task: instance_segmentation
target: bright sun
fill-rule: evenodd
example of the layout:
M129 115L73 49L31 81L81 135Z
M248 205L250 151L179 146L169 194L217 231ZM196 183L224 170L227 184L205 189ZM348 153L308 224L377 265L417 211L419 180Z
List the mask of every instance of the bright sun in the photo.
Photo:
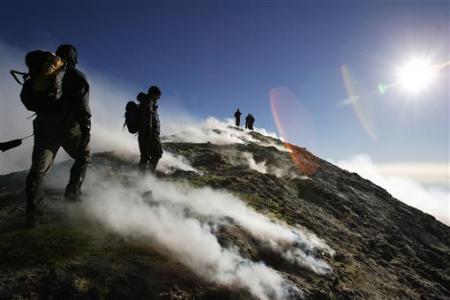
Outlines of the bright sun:
M398 81L401 87L407 92L411 94L416 94L424 90L429 87L433 80L435 76L435 69L431 63L425 59L413 59L408 62L399 68L398 75Z

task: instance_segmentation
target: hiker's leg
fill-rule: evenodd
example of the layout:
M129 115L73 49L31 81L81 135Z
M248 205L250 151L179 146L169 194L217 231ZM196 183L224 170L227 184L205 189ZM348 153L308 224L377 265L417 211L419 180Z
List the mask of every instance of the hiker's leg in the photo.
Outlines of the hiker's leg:
M26 211L28 220L32 223L31 219L34 219L36 213L42 204L43 194L43 180L50 170L59 147L58 142L50 141L35 131L35 142L33 147L32 160L32 164L26 179L26 196L27 200Z
M161 141L160 141L159 137L154 137L151 139L150 148L150 153L151 159L149 164L149 168L151 172L154 172L159 161L162 156L163 153Z
M84 180L86 172L90 162L90 152L89 145L82 145L81 140L81 134L76 133L67 137L63 142L62 146L65 151L75 160L71 168L70 173L70 178L65 192L66 196L77 197L81 194L81 186Z
M138 140L140 153L140 160L139 164L140 168L145 169L151 158L150 156L149 143L149 138L147 135L143 134L139 134L138 136Z

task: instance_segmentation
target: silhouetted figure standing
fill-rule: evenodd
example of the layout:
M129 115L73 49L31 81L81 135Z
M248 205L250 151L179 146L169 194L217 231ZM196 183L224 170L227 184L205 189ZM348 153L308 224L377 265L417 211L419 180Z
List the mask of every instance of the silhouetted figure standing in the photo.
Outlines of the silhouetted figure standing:
M235 124L238 128L240 125L240 119L241 113L238 108L237 110L234 114L235 120Z
M250 113L246 116L245 121L246 121L245 124L245 128L250 130L254 130L253 125L255 121L255 119L251 113Z
M89 85L84 74L75 67L78 61L76 49L71 45L60 45L55 54L64 62L64 71L60 73L63 77L61 83L61 97L58 101L50 102L43 101L38 97L47 91L36 92L34 83L32 79L25 81L21 94L22 101L27 108L37 114L33 122L34 142L32 157L32 164L26 180L26 188L27 204L26 209L28 226L34 226L43 198L43 180L50 170L58 150L61 146L75 161L70 171L70 179L65 191L65 199L72 200L78 200L81 193L80 189L85 177L90 158L90 152L89 148L91 124L91 114L89 106Z
M158 112L158 107L157 102L161 96L161 92L159 88L155 86L151 86L149 89L147 94L143 93L139 94L137 99L139 102L139 121L138 140L141 157L139 165L142 170L149 170L153 173L158 163L163 153L160 137L160 122Z
M253 130L254 130L254 126L253 128L255 120L255 119L253 115L251 114L250 113L250 117L248 129Z

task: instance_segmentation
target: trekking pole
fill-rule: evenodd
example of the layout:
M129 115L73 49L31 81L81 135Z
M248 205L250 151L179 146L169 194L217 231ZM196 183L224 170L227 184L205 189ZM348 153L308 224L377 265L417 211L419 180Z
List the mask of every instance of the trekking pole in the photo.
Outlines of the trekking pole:
M29 135L21 139L22 141L27 139L33 136L34 136L34 134L30 134L32 135Z
M24 72L22 72L15 70L10 70L10 73L18 84L23 85L25 81L29 76L29 74ZM22 83L18 77L18 75L21 75L23 80L23 82Z
M33 136L35 134L32 134L30 135L20 139L15 139L7 142L1 143L0 144L0 151L4 152L13 148L17 147L21 145L23 140L27 139Z

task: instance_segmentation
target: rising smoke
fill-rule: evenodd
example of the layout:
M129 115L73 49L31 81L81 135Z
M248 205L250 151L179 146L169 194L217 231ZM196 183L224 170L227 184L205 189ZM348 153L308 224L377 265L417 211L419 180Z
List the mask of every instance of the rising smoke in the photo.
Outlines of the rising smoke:
M272 220L248 207L244 202L229 193L208 188L196 188L184 183L165 182L152 176L144 177L131 171L127 175L127 184L111 178L106 179L99 169L90 174L85 186L87 197L81 204L83 214L102 223L106 228L125 237L147 242L162 249L187 266L200 276L220 284L239 286L248 290L255 296L261 299L285 299L292 293L300 295L300 291L279 273L262 262L255 262L241 255L236 245L221 246L216 236L217 226L238 226L275 253L286 260L320 274L324 274L332 271L329 265L323 260L314 256L317 251L333 254L333 250L313 234L302 228L289 226L281 222ZM130 187L129 182L135 182Z

